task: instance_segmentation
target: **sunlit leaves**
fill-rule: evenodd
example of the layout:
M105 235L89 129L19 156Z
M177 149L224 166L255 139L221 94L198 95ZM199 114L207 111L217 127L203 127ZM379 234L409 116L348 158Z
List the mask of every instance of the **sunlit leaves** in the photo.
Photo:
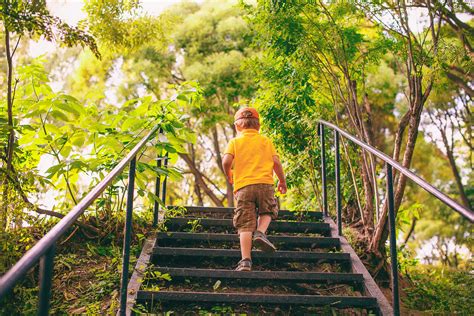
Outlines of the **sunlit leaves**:
M166 136L156 137L140 155L141 159L138 165L136 180L139 195L146 198L151 185L158 176L168 176L172 179L181 179L180 171L170 166L158 168L154 159L168 151L174 163L177 153L187 152L182 144L196 140L194 133L186 128L182 121L183 117L181 111L182 107L197 106L200 102L200 88L191 82L182 87L176 87L176 97L172 100L155 100L149 96L130 100L120 105L99 104L94 103L84 104L74 97L63 93L54 93L48 85L48 77L38 60L18 68L18 76L22 78L17 90L16 107L20 109L17 119L20 132L17 151L27 153L32 165L37 165L40 159L49 156L53 163L43 173L37 173L37 183L63 192L62 201L58 206L67 209L71 204L72 197L78 198L86 193L104 177L154 126L160 125ZM126 174L118 177L119 187L123 186ZM119 207L111 203L103 203L104 207ZM118 190L111 190L111 194L118 194Z
M96 43L93 37L79 28L68 25L56 17L51 15L48 10L46 5L46 1L24 0L19 1L15 0L8 0L0 2L0 18L6 29L19 35L28 35L34 38L38 38L42 36L49 41L56 41L70 47L77 45L85 46L89 47L94 54L98 57L100 56Z

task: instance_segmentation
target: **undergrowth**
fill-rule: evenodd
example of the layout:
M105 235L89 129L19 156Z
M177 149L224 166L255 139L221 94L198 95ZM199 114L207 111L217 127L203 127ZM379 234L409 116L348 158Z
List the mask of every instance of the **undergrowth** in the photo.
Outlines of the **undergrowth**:
M442 315L471 315L474 310L474 275L466 271L450 269L447 268L423 265L419 265L409 269L406 277L411 281L411 285L404 289L406 297L401 298L406 307L414 310L427 312L431 314Z
M91 239L82 234L81 230L74 231L74 226L58 243L56 249L50 310L50 315L69 315L73 314L90 315L110 315L115 314L118 307L118 301L122 263L122 232L123 220L115 218L117 230L113 232L108 232ZM11 294L6 296L0 303L0 315L36 315L38 305L38 264L29 272L26 277L15 286ZM38 239L44 235L44 227L40 228L41 232L36 231L31 226L27 235L29 238L24 237L8 236L10 245L16 242L15 247L8 250L11 257L1 263L7 268L22 256ZM134 217L133 238L131 245L130 270L131 275L148 229L145 219ZM64 242L64 238L71 238Z

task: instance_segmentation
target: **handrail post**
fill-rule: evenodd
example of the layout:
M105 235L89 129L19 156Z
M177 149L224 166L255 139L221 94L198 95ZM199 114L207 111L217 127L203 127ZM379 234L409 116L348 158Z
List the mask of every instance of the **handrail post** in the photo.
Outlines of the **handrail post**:
M133 204L134 192L134 187L136 164L136 155L130 162L129 178L128 185L127 199L126 212L126 218L124 230L123 252L122 275L121 283L120 300L120 315L126 315L127 293L128 279L128 275L130 252L131 233L132 225Z
M165 206L166 206L166 202L167 184L167 178L168 178L167 174L166 174L163 181L162 201ZM168 166L168 154L167 152L164 158L164 167L167 168Z
M324 216L328 216L327 194L326 170L326 166L325 147L325 139L324 124L320 124L320 136L321 154L321 158L322 180L322 186L323 210Z
M340 159L339 132L336 130L334 130L335 152L335 171L336 193L336 201L337 215L338 235L342 237L342 214L341 195L340 172Z
M159 202L155 200L154 203L153 223L153 227L156 227L158 223L159 207ZM160 198L160 188L161 176L159 173L158 176L156 178L155 190L155 194L158 199ZM161 167L162 161L161 157L158 157L157 162L157 166L159 170Z
M392 166L388 163L386 163L387 181L387 195L389 212L388 215L389 222L390 242L391 267L392 273L392 294L394 315L399 316L400 314L399 298L398 277L397 247L396 246L396 232L395 213L394 200L393 187L392 170Z
M39 276L39 287L38 310L37 315L41 316L45 316L49 315L50 300L53 272L54 261L55 249L55 245L53 244L40 259Z

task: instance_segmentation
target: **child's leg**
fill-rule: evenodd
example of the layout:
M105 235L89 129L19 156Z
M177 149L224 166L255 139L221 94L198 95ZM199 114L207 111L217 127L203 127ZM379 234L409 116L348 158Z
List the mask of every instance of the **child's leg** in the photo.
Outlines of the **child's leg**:
M258 217L258 225L257 230L265 234L266 234L266 232L270 223L271 223L271 216L268 214L263 214Z
M242 259L251 259L252 240L253 232L241 232L239 238L240 236L240 242Z
M257 225L257 217L253 186L249 185L238 190L235 195L236 205L234 212L233 223L239 234L241 253L242 259L235 270L238 271L251 271L252 266L251 255L253 233Z
M253 239L255 247L263 251L271 252L276 251L276 247L270 242L266 236L266 233L272 219L276 219L278 214L278 209L276 201L274 197L274 189L272 185L266 184L261 184L258 196L258 200L257 202L259 211L257 230L254 235Z

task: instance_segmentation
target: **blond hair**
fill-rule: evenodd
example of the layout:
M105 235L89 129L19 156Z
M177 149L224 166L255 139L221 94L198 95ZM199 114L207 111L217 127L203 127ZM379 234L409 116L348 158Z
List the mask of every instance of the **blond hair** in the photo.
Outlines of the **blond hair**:
M257 131L260 127L259 119L249 117L251 118L241 118L237 120L234 122L235 126L240 128L243 129L257 129Z

